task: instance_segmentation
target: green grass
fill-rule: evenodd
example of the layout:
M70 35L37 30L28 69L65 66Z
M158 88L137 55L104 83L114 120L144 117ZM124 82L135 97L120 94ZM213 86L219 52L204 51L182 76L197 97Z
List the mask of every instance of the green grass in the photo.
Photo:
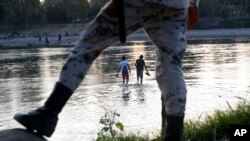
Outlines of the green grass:
M144 141L146 140L142 137L140 137L137 135L135 135L131 134L126 136L125 135L121 135L117 137L114 138L110 137L100 138L96 141Z
M184 124L183 141L211 141L227 139L229 138L229 128L231 124L250 124L250 104L245 101L241 102L241 104L240 102L234 110L228 103L229 108L225 111L216 110L213 115L209 116L208 116L203 120L202 121L198 120L186 120ZM147 138L132 134L125 136L121 134L115 137L117 138L113 139L109 137L105 138L101 138L104 140L98 140L101 141L148 141L148 139ZM160 135L155 135L157 136L153 139L150 141L161 141Z
M190 120L185 122L184 129L184 141L188 140L197 141L208 141L221 140L227 138L229 138L229 130L230 124L250 124L250 104L245 102L241 102L234 110L229 104L229 109L225 111L221 111L217 110L212 116L208 116L202 121L194 121Z

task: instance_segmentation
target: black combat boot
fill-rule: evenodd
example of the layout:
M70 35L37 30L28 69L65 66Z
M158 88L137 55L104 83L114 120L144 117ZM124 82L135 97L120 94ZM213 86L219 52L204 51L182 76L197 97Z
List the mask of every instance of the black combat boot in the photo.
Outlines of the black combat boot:
M45 103L44 106L41 107L26 114L17 113L14 117L15 120L27 128L28 130L35 131L39 134L42 135L49 137L52 135L55 129L58 119L58 115L72 94L73 93L70 89L59 83L56 83L55 87L50 96Z
M162 140L165 141L181 141L183 129L183 123L184 117L172 116L166 116L166 123L164 124L167 124L162 131L163 132L162 135Z

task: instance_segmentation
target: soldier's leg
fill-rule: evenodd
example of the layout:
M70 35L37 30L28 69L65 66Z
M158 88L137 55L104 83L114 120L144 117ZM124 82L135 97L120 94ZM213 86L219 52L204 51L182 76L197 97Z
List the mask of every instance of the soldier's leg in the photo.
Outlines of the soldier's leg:
M187 14L186 9L178 9L166 8L165 13L162 13L163 17L160 18L159 21L154 24L149 25L145 27L145 29L149 35L151 39L157 47L157 52L156 75L157 81L162 94L162 139L165 141L180 141L182 135L184 114L185 110L186 98L186 86L181 66L181 60L184 54L186 46L185 28L186 18Z

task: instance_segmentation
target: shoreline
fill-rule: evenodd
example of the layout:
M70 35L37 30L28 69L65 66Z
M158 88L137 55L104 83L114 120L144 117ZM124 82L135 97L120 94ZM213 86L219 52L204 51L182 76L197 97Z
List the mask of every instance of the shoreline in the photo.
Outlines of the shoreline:
M187 43L190 44L214 44L235 43L250 43L250 28L241 28L239 29L221 29L199 30L195 30L187 31ZM38 38L36 37L13 38L11 39L0 39L0 49L6 49L27 48L37 48L56 47L73 47L76 43L79 38L79 36L74 36L62 37L62 42L59 44L57 44L57 40L58 38L54 36L49 36L49 38L50 44L39 43ZM146 34L141 31L139 31L127 37L127 43L123 44L118 43L118 45L128 45L135 44L134 40L135 41L140 41L144 43L142 44L147 44L152 45L151 41L150 41L146 35ZM41 40L44 41L44 38Z

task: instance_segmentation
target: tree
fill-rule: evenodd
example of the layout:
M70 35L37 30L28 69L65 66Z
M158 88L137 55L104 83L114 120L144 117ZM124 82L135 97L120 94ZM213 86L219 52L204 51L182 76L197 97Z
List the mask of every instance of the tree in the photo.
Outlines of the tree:
M25 25L27 31L29 24L30 23L38 23L41 19L41 10L42 12L40 0L19 0L19 5L21 18L24 18L25 20Z
M245 5L248 13L250 13L250 0L245 0ZM248 16L249 16L249 15L248 14Z
M105 3L109 1L107 0L91 0L90 5L89 17L91 17L91 18L95 16L100 10L101 7L104 6Z
M44 9L49 22L54 23L58 23L73 22L73 23L77 20L75 19L80 19L84 18L87 14L89 10L89 2L86 0L45 0L43 4Z
M200 12L199 10L201 16L202 16L219 17L224 16L227 9L226 9L227 7L226 6L228 2L228 0L201 0L199 8Z
M40 1L41 0L1 0L0 5L0 18L2 18L4 23L8 25L13 25L17 27L19 27L22 25L26 25L26 28L28 28L29 23L37 23L41 20L39 19L42 12L42 9Z
M4 6L4 1L0 1L0 22L1 20L0 24L2 24L4 20L5 15Z
M86 0L63 0L63 4L65 8L67 17L72 20L73 24L78 18L80 19L86 16L88 11L89 11L89 2Z
M62 22L64 23L68 22L68 20L66 14L65 7L62 2L62 0L45 0L43 4L44 13L45 17L49 23L58 23Z
M4 0L3 3L4 10L5 16L5 23L8 25L20 25L21 21L19 9L18 2L19 4L19 1L11 0Z

